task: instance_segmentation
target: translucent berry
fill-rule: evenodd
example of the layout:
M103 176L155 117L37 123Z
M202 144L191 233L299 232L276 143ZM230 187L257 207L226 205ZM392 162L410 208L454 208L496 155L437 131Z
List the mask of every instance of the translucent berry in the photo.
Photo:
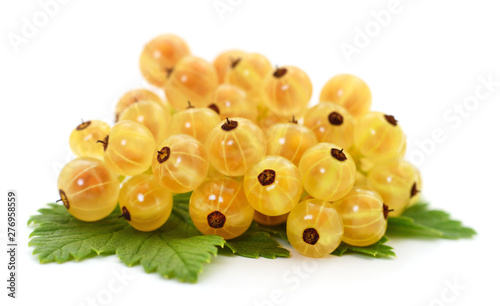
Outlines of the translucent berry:
M248 119L255 122L257 118L257 107L255 104L248 101L245 91L233 85L227 84L220 84L217 88L211 100L211 104L207 107L211 108L219 114L222 119L233 117L240 117Z
M275 156L266 156L247 171L244 177L244 189L247 199L254 209L268 216L276 216L288 213L299 201L302 193L302 184L298 169L293 163L283 157Z
M131 178L123 184L120 192L119 203L122 213L121 217L127 220L131 226L140 231L152 231L161 227L167 220L172 212L173 200L171 192L161 186L152 175L145 174L141 174Z
M288 213L282 215L274 216L269 216L261 213L257 211L256 210L254 216L253 220L258 223L262 225L270 226L274 226L282 224L286 222L288 215Z
M239 117L228 119L220 123L210 131L205 144L208 154L209 160L216 170L225 175L230 176L243 176L251 166L259 161L266 153L266 142L264 134L260 128L248 119L240 118Z
M330 202L311 199L298 203L292 210L288 216L286 228L288 240L295 250L308 257L323 257L333 252L340 244L343 238L344 228L341 216Z
M315 134L319 142L326 142L333 143L344 148L348 149L354 144L354 131L355 123L353 118L349 112L339 105L329 102L323 102L325 103L320 103L309 109L307 111L304 117L304 125L311 129Z
M154 137L156 144L166 138L168 128L170 121L170 114L163 107L152 101L144 100L132 105L125 109L120 116L118 121L131 120L147 127Z
M114 172L124 176L132 176L145 172L151 165L151 157L155 151L155 140L149 129L142 125L132 121L120 121L111 128L109 135L100 140L104 148L104 161L109 168Z
M183 193L191 191L200 185L207 176L209 165L206 151L201 143L193 137L183 134L173 135L164 140L157 147L157 153L153 155L152 170L156 178L162 186L175 193Z
M366 175L361 172L359 170L357 171L356 172L355 187L368 188L369 185L368 182Z
M299 169L306 192L315 198L327 201L332 201L337 200L345 196L351 189L355 183L356 171L356 167L354 161L347 151L333 144L327 143L319 143L306 151L303 155L299 163Z
M105 218L113 211L117 204L118 200L120 184L118 176L114 173L105 165L103 161L89 157L81 157L73 160L64 166L59 175L57 183L61 200L71 215L80 220L85 221L96 221Z
M291 66L285 66L276 69L274 72L267 75L263 83L263 88L264 102L272 112L280 116L300 116L307 108L307 106L312 94L312 84L307 74L299 68Z
M140 69L145 79L152 84L159 87L164 87L173 68L182 58L190 54L189 48L184 40L177 36L169 34L165 34L155 38L146 44L140 56Z
M354 75L346 74L341 74L330 79L323 87L320 96L320 102L332 102L341 106L351 113L354 118L358 118L366 113L370 110L372 100L371 91L364 81Z
M405 209L413 199L418 199L421 187L418 172L412 164L400 159L377 165L370 170L367 177L369 186L379 193L386 204L395 211L390 215L397 216L402 214Z
M266 134L269 129L270 128L276 124L281 123L286 123L290 122L290 117L285 117L279 116L271 112L267 107L260 105L258 107L258 115L256 123Z
M244 90L248 95L252 99L261 95L262 87L264 78L272 71L272 67L268 59L261 54L251 53L244 56L233 59L229 71L227 71L225 78L225 82L236 86Z
M102 139L109 134L110 128L108 124L102 121L98 120L93 120L91 121L87 121L80 124L71 132L69 140L69 144L72 151L77 157L92 157L102 159L104 154L104 151L101 145L96 142L101 139Z
M167 110L169 109L169 105L157 95L151 91L146 89L135 89L127 92L122 96L115 107L115 121L117 121L122 112L127 108L133 104L137 102L145 100L152 101L156 103Z
M179 110L184 109L188 100L194 107L205 107L210 104L210 99L218 84L216 71L211 64L200 58L192 56L187 56L182 59L173 69L168 79L165 89L168 102L174 107Z
M191 196L189 206L189 212L194 224L201 233L206 234L218 235L226 239L231 239L239 236L245 232L249 227L252 221L254 214L254 210L247 200L244 193L242 183L230 178L224 177L207 180L194 190Z
M340 200L333 203L335 208L341 216L344 224L344 232L343 241L348 244L361 247L371 245L379 241L385 234L387 226L387 217L389 210L378 193L370 190L357 187L354 187L349 194Z
M192 136L204 144L208 135L212 128L213 128L222 121L218 114L209 108L196 108L190 107L174 114L170 122L170 126L168 130L168 135L185 134Z
M273 125L266 131L267 139L267 155L278 155L286 158L297 166L304 152L311 147L318 143L317 139L313 132L307 127L300 125L295 122L291 122L287 123L281 123Z
M246 53L242 51L238 50L228 50L218 55L214 61L213 64L217 72L219 84L223 84L225 80L227 72L230 70L234 60L244 57Z
M354 137L356 149L361 156L375 163L378 163L391 160L401 156L406 140L406 138L398 122L393 116L384 114L379 112L369 112L358 119L355 126Z

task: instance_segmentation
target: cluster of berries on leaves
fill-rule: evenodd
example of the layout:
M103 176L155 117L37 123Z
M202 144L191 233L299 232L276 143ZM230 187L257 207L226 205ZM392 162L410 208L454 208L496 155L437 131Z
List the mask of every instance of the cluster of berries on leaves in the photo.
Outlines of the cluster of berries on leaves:
M201 233L219 235L226 239L238 237L245 232L253 221L266 225L286 224L288 240L295 249L306 256L321 257L334 251L342 241L355 246L366 246L375 243L385 234L388 215L396 216L417 201L421 188L421 178L418 170L403 159L406 148L406 138L398 122L393 116L370 110L372 99L369 87L358 77L347 74L334 76L322 88L319 102L308 108L312 93L312 85L307 73L294 66L272 67L268 59L260 54L233 50L222 53L211 63L192 55L186 43L176 35L162 35L148 42L140 57L140 70L147 81L165 92L165 99L147 89L135 89L124 94L116 105L116 122L112 127L100 120L83 121L70 134L70 146L77 158L67 164L60 173L58 184L61 201L75 218L89 222L99 220L109 215L119 202L123 218L139 231L155 231L169 219L173 204L173 194L192 192L188 210L194 224Z

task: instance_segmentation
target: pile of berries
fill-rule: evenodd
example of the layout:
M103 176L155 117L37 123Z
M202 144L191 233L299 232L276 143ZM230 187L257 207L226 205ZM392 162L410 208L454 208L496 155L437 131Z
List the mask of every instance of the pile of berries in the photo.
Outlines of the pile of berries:
M417 201L422 186L419 171L403 159L406 147L406 138L398 122L393 116L370 110L372 97L368 86L359 78L346 74L334 76L322 88L319 104L308 108L312 93L312 85L307 73L292 65L273 68L267 58L260 54L233 50L222 53L211 63L191 55L187 45L179 36L163 35L148 42L140 57L140 70L147 81L165 91L166 101L147 89L137 89L126 93L116 104L116 124L112 127L99 120L83 122L70 134L70 147L77 157L62 169L57 183L61 200L75 218L85 221L97 221L109 215L119 202L123 218L139 231L152 231L162 226L169 217L174 204L172 194L192 192L188 210L194 224L201 233L219 235L226 239L238 237L245 232L253 221L266 225L277 225L285 222L289 242L298 252L311 257L325 256L335 250L342 241L355 246L368 246L378 241L386 231L388 214L396 216Z

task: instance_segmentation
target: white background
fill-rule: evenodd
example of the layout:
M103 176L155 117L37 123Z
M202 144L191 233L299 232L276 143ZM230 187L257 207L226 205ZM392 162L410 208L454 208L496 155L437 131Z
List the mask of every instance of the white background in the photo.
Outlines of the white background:
M401 1L384 26L376 25L373 13L388 9L390 0L361 1L221 1L234 5L221 16L214 8L214 0L193 1L70 1L59 8L27 43L14 47L9 40L9 33L21 34L24 18L31 20L43 11L38 1L25 1L1 1L0 9L1 196L5 204L7 189L15 189L19 194L19 299L6 299L7 257L3 250L0 255L1 305L29 305L42 302L52 305L89 305L86 300L100 297L96 305L303 305L497 305L500 269L498 257L499 183L500 86L479 93L489 96L474 104L474 95L481 77L500 81L499 6L493 1ZM263 53L276 65L296 64L308 73L314 85L313 104L317 101L322 85L333 75L346 72L361 76L372 88L374 109L394 114L408 134L410 158L418 158L424 181L424 195L435 208L444 209L478 231L479 235L471 240L448 241L391 239L398 257L388 261L357 256L333 257L320 260L309 260L292 251L292 258L275 260L216 257L204 270L197 284L185 284L144 273L142 267L127 268L114 256L95 258L78 263L40 265L27 246L31 228L26 226L27 219L47 203L57 199L56 179L59 169L71 156L68 146L69 133L81 119L103 119L112 123L114 105L124 91L145 85L138 68L138 55L148 40L161 33L175 33L186 39L194 54L211 60L224 49L235 48ZM354 39L367 28L371 36L348 61L340 47L343 41L354 46ZM131 278L109 301L101 301L110 286L122 272ZM446 121L443 116L457 117L455 109L465 102L469 108L459 122ZM431 146L428 141L436 129L442 130L445 140ZM5 245L5 211L0 218L2 251ZM416 143L428 139L425 152ZM460 284L455 291L448 288L453 282ZM270 300L281 291L280 299Z

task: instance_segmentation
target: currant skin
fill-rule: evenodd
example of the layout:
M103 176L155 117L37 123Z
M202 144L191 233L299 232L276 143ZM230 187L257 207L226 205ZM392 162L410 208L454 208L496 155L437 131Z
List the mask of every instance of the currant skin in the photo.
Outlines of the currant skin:
M192 220L197 229L202 233L208 235L218 235L225 239L232 239L237 237L244 233L250 226L254 215L254 210L247 200L244 193L242 183L234 179L226 177L208 179L204 182L196 189L192 193L189 204L189 212Z
M282 215L274 216L269 216L261 213L256 210L255 211L253 219L253 220L258 223L262 225L269 226L276 226L285 223L287 219L288 215L288 213Z
M307 110L304 116L303 124L314 132L319 142L327 142L336 144L348 150L350 149L354 142L354 134L355 122L351 114L347 110L340 106L331 102L322 102Z
M234 117L223 121L213 128L210 132L205 143L208 154L209 161L218 172L228 176L241 176L245 174L251 166L259 161L266 153L266 140L263 131L255 124L249 120L244 118Z
M344 226L343 242L351 245L360 247L372 245L380 240L385 234L387 226L387 217L390 212L389 208L378 193L364 188L354 187L349 194L340 200L333 203L333 205L342 218Z
M152 162L152 170L155 177L162 186L172 192L177 193L185 193L193 190L200 185L207 176L209 168L209 164L206 151L203 145L198 140L188 135L181 134L177 135L172 135L160 143L157 147L157 152L154 154Z
M358 170L356 171L355 186L355 187L366 188L364 189L369 189L369 185L368 180L365 174Z
M123 111L119 117L118 121L130 120L145 126L152 133L156 144L166 138L171 117L169 112L153 101L144 100L133 104Z
M392 160L392 161L380 164L372 168L369 172L367 176L368 183L371 188L380 194L385 204L395 211L390 216L400 216L411 202L417 202L420 192L421 184L418 173L415 167L403 159Z
M404 152L406 138L398 122L393 116L378 112L368 112L357 120L354 132L354 138L356 149L361 156L369 160L373 163L380 163L401 157Z
M250 100L257 104L261 97L262 88L264 79L273 69L268 59L263 55L256 53L250 53L232 60L230 68L225 77L225 83L231 84L240 88L246 92Z
M218 85L217 75L215 70L212 65L203 59L192 56L186 56L178 62L168 78L168 81L165 87L165 92L168 102L175 108L179 110L184 109L188 101L195 107L206 107L209 103L212 95Z
M124 183L120 191L119 200L119 205L122 212L122 216L133 227L137 230L147 232L155 230L161 227L168 219L171 213L173 205L173 198L171 192L160 185L156 180L153 175L141 174L131 178Z
M217 73L218 77L219 84L223 84L225 81L227 72L231 69L231 65L233 64L233 61L239 58L243 58L246 54L246 52L239 50L229 50L219 54L212 63Z
M273 126L280 123L289 123L290 121L290 117L285 117L279 116L271 112L267 107L260 105L258 107L258 116L256 122L256 123L263 131L267 133L268 130Z
M384 159L383 161L377 160L372 160L366 157L362 154L357 149L354 145L351 149L351 154L355 160L357 169L363 172L363 173L367 173L375 166L380 163L383 163L388 161ZM396 157L392 158L392 160L402 158L405 156L407 145L406 137L405 136L404 144L400 151L396 154Z
M120 116L122 112L130 106L137 102L145 100L154 102L165 109L165 110L169 111L169 105L157 95L153 92L149 90L145 89L135 89L127 92L120 98L115 107L115 121L117 121Z
M279 216L287 213L299 202L302 192L302 183L299 172L296 166L287 159L279 156L266 156L248 170L244 177L243 183L244 187L244 191L248 201L256 211L269 216Z
M258 111L256 105L248 101L246 92L236 86L229 84L221 84L216 89L211 100L213 102L208 107L218 113L222 120L232 117L238 117L245 118L254 122L257 120Z
M318 141L315 135L310 129L295 122L291 122L287 123L281 123L273 125L266 131L267 139L267 155L278 155L286 158L297 166L298 166L300 160L305 151L318 143Z
M146 44L140 56L140 70L145 79L151 84L161 88L165 87L172 70L182 58L190 54L189 48L185 41L176 35L166 34L155 38Z
M340 244L343 238L344 231L344 227L342 219L340 215L330 202L314 199L310 199L298 203L290 212L287 219L286 230L288 239L293 248L303 255L309 257L320 258L332 253Z
M211 109L207 108L197 108L189 107L186 109L178 112L173 115L167 132L168 136L179 134L186 134L191 136L203 143L205 142L210 131L222 121L219 115Z
M360 117L369 111L371 107L372 99L371 91L365 82L356 76L348 74L340 74L332 78L324 85L320 94L320 102L332 102L341 106L351 113L352 116L356 119Z
M102 160L89 157L81 157L73 160L64 166L59 175L57 185L61 200L72 216L82 221L90 222L100 220L108 216L114 209L117 205L120 187L120 183L117 175L110 170Z
M71 133L69 139L69 143L71 151L78 157L91 157L99 159L103 159L104 151L101 145L96 142L104 137L109 134L110 128L108 124L102 121L98 120L89 121L83 122L76 127Z
M299 163L299 171L301 175L305 191L314 198L327 201L334 201L340 199L349 193L355 182L356 174L356 168L354 160L349 153L336 145L329 143L320 143L306 150Z
M117 123L112 127L109 134L104 139L100 140L104 149L104 161L109 168L116 173L125 176L132 176L140 174L147 170L151 165L151 157L155 151L155 140L149 129L142 125L133 121L125 120Z
M304 71L294 66L285 66L277 68L274 72L267 75L263 82L263 93L265 105L274 113L280 116L300 116L307 108L308 103L312 95L312 84L310 79Z

